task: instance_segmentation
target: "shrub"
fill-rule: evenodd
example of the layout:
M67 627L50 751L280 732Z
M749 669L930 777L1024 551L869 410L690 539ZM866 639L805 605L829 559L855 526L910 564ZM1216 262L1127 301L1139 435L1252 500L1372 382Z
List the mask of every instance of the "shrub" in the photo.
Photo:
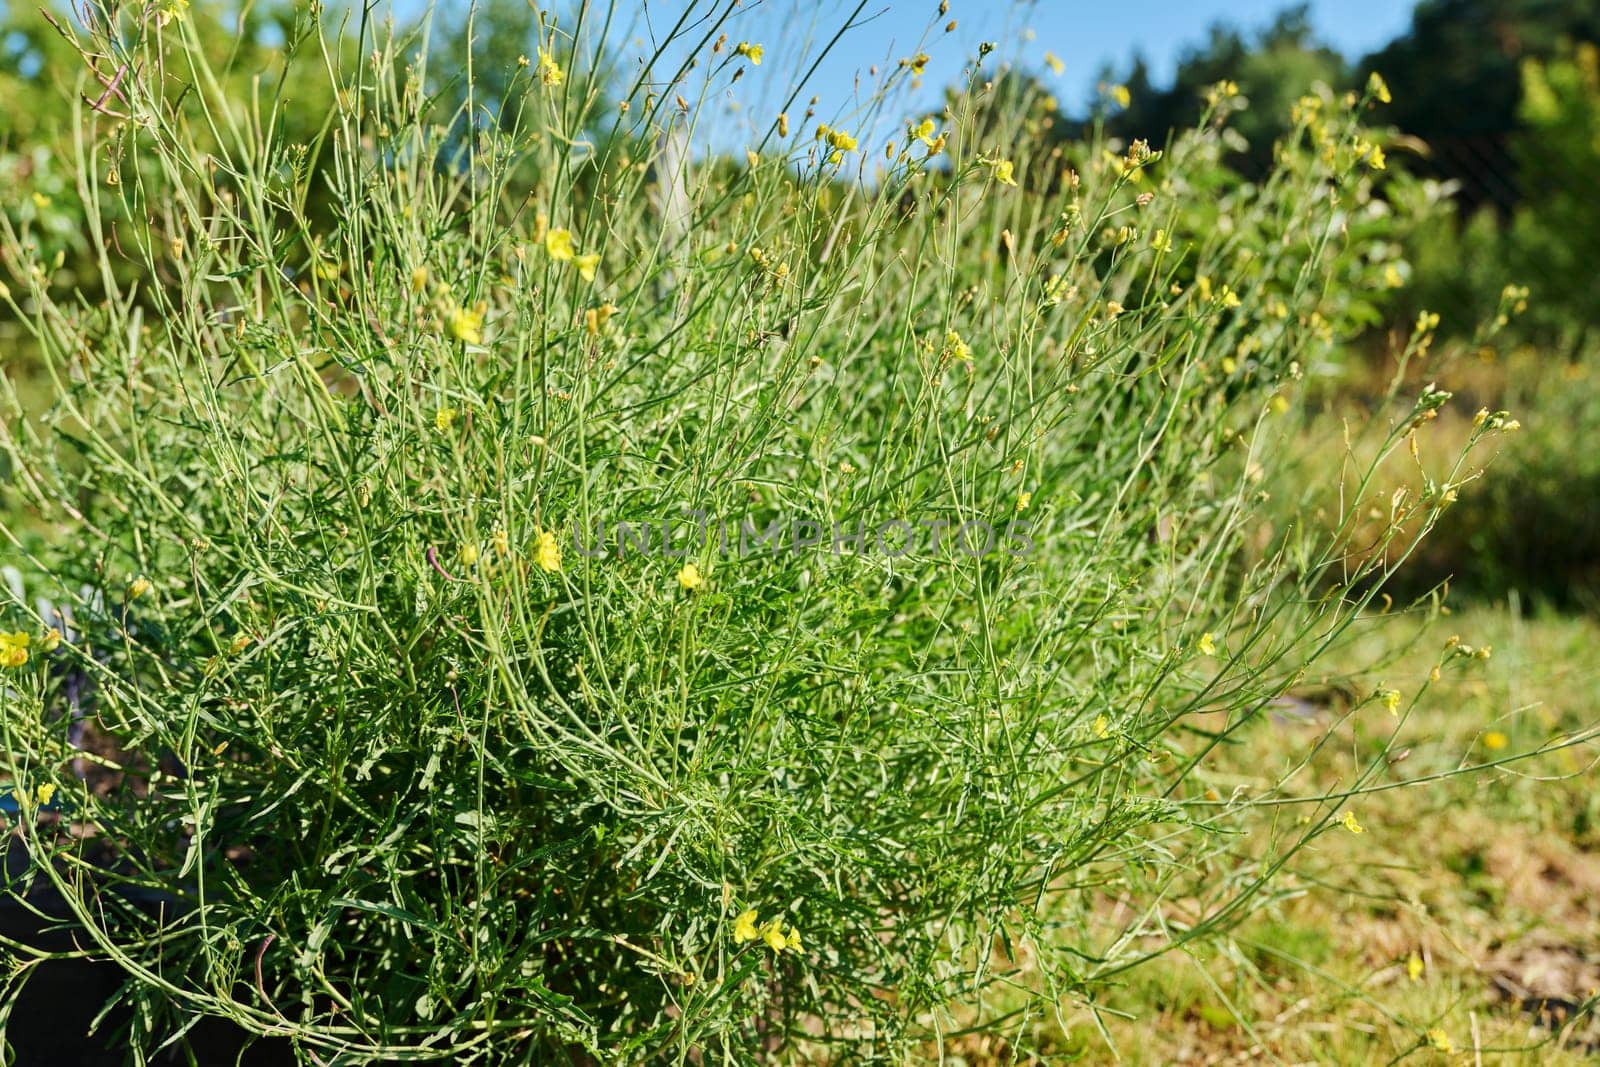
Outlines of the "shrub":
M1520 432L1507 439L1484 464L1485 475L1461 491L1458 509L1390 584L1396 594L1448 580L1463 596L1489 600L1518 596L1548 606L1591 611L1600 600L1600 551L1593 532L1600 527L1600 460L1591 444L1600 432L1600 406L1589 383L1597 372L1595 355L1571 362L1552 360L1546 352L1529 346L1512 346L1476 370L1482 383L1480 405L1505 408L1519 415Z
M317 147L277 136L290 100L228 92L238 72L208 50L182 7L122 8L84 32L83 54L125 56L117 118L79 108L78 198L103 261L118 254L102 218L148 219L120 248L143 262L141 286L104 271L105 300L88 304L55 287L25 217L3 229L9 300L44 354L50 406L8 420L1 440L15 472L4 530L35 585L74 614L58 648L25 598L13 606L2 739L30 868L7 891L56 890L81 941L126 970L135 1048L149 1050L198 1015L223 1016L321 1062L755 1061L780 1050L852 1060L895 1055L966 1020L1010 1035L1018 1048L1060 997L1091 998L1121 971L1238 919L1294 849L1336 823L1339 797L1292 797L1314 815L1236 850L1230 838L1257 801L1208 791L1205 759L1295 684L1355 617L1366 571L1341 572L1338 538L1270 518L1259 485L1303 383L1362 314L1355 284L1383 266L1356 222L1376 222L1359 101L1303 100L1269 179L1245 183L1222 168L1229 94L1164 155L1139 144L1039 150L1033 101L992 114L981 64L949 117L895 135L875 176L856 166L878 152L852 118L769 117L744 165L694 162L673 146L697 108L653 80L602 86L582 28L542 23L511 111L485 122L468 73L461 109L446 113L421 32L361 27L357 43L305 16L301 48L323 47L331 106ZM750 56L703 39L704 103ZM94 685L89 754L71 744L65 686ZM1381 440L1391 450L1447 399L1432 389ZM1015 1016L989 998L1008 987L1031 993ZM1431 525L1444 488L1409 505ZM875 100L884 106L912 73L900 68Z
M1412 229L1408 242L1418 284L1407 290L1413 311L1422 306L1445 314L1447 328L1465 336L1497 313L1497 298L1508 278L1529 290L1528 309L1514 331L1562 360L1575 361L1594 346L1593 325L1600 310L1587 271L1600 249L1600 216L1591 197L1583 192L1600 159L1600 47L1588 42L1564 50L1567 54L1547 60L1527 59L1522 66L1522 92L1518 115L1523 128L1508 142L1515 172L1495 176L1508 193L1515 185L1516 205L1503 213L1487 207L1446 224Z

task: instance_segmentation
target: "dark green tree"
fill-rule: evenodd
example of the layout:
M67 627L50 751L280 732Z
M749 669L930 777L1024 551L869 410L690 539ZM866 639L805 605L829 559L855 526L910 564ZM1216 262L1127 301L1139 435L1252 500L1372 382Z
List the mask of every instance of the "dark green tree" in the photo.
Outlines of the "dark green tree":
M1136 56L1125 77L1112 78L1128 88L1129 105L1107 117L1107 132L1126 138L1143 137L1155 144L1163 143L1171 132L1192 126L1200 115L1207 90L1223 80L1235 81L1252 105L1229 122L1250 145L1235 161L1249 174L1263 174L1271 164L1273 142L1288 128L1291 104L1320 81L1338 87L1349 80L1345 58L1315 38L1306 4L1284 10L1252 39L1233 26L1223 23L1214 24L1206 44L1187 50L1179 60L1172 85L1160 89L1151 82L1144 58Z
M1361 61L1358 70L1363 80L1371 70L1383 74L1395 97L1387 116L1400 129L1428 145L1427 156L1417 164L1427 174L1461 183L1460 199L1467 212L1488 204L1507 215L1521 196L1515 163L1509 152L1509 137L1522 125L1518 114L1524 61L1556 58L1570 42L1600 41L1600 0L1421 0L1414 12L1410 31Z

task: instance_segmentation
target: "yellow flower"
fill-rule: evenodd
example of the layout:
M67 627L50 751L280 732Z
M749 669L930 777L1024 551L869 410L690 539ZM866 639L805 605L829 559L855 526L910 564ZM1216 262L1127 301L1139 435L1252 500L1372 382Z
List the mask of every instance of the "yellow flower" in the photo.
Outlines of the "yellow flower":
M38 192L33 192L32 197L34 205L41 210L48 207L52 202L52 198L45 194Z
M1454 1049L1453 1043L1446 1032L1438 1028L1431 1028L1426 1033L1427 1040L1430 1046L1439 1051L1448 1054L1453 1053Z
M128 595L130 599L136 599L146 594L151 588L151 582L146 578L142 576L135 579L130 585L128 589Z
M601 258L600 254L596 253L575 255L574 263L582 279L587 282L591 282L595 279L596 270Z
M736 944L741 944L747 941L754 940L760 935L757 929L757 911L753 909L742 912L734 921L733 935Z
M1014 165L1012 161L1007 159L1000 159L992 163L995 180L1002 184L1016 187L1017 183L1014 177Z
M829 130L826 136L827 143L838 152L854 151L858 145L857 139L847 131L839 130Z
M189 0L169 0L157 14L157 22L159 27L164 27L173 21L181 20L189 5Z
M1346 829L1353 834L1360 834L1365 832L1365 828L1361 826L1354 812L1347 810L1340 821Z
M1029 507L1031 503L1032 493L1027 491L1019 493L1015 506L1015 510L1019 513Z
M963 339L959 333L953 329L946 329L944 352L947 356L965 362L972 362L972 351L967 343Z
M787 947L791 950L796 951L800 950L802 946L801 934L796 926L791 926L789 931Z
M27 663L29 657L28 646L31 640L30 635L22 631L8 633L0 633L0 667L13 668L22 666Z
M914 77L922 77L931 58L925 53L919 52L908 60L903 60L902 63L910 69Z
M1386 169L1386 157L1381 147L1377 146L1373 146L1367 160L1368 166L1374 170L1382 170Z
M482 303L471 309L453 307L448 310L446 316L446 324L449 332L455 339L471 344L481 344L483 339L482 327L486 306Z
M764 53L763 45L742 42L736 46L736 54L747 58L753 66L760 66Z
M427 285L429 273L426 267L418 266L413 271L410 278L411 288L414 293L421 293Z
M1108 91L1110 95L1120 107L1127 108L1131 102L1131 94L1126 85L1117 84L1110 87Z
M463 565L470 568L478 563L480 556L480 549L475 543L463 543L459 549L459 557Z
M1383 706L1389 711L1391 715L1397 715L1401 699L1401 693L1397 690L1387 690L1382 697Z
M504 557L509 555L509 539L507 533L503 527L497 525L491 533L491 546L498 556Z
M538 71L541 82L548 86L558 86L564 81L564 73L550 51L541 47L538 51Z
M1224 285L1221 290L1219 296L1219 300L1223 307L1228 308L1237 308L1241 306L1241 299L1229 286Z
M1205 632L1200 637L1198 643L1198 647L1201 653L1208 656L1214 655L1216 651L1213 632Z
M550 531L542 531L537 534L534 553L535 561L540 568L547 572L558 572L561 567L561 557L560 548L554 533Z
M547 254L556 261L572 261L576 255L571 232L566 229L551 229L545 235L545 246Z
M1063 73L1064 69L1064 62L1052 52L1047 51L1044 55L1043 60L1047 67L1049 67L1054 74L1059 75Z
M1413 952L1410 956L1407 962L1407 973L1410 981L1417 982L1421 980L1425 970L1425 965L1423 960L1418 953Z
M912 136L930 146L934 143L934 136L936 125L933 119L927 118L910 130Z
M1207 104L1214 107L1225 100L1231 100L1239 95L1239 88L1236 82L1229 80L1223 80L1210 87L1205 94Z
M1482 739L1484 747L1491 751L1498 751L1504 749L1509 742L1507 735L1499 731L1490 731L1485 733Z
M1094 733L1102 739L1110 735L1110 726L1108 717L1103 714L1098 715L1093 724Z
M618 309L610 303L606 303L595 308L587 309L584 314L585 329L591 336L597 336L604 330L609 319Z
M1270 402L1270 406L1273 411L1278 414L1282 414L1287 413L1290 407L1289 402L1283 395L1279 394L1273 396Z
M689 562L684 565L677 575L677 582L684 591L696 591L704 585L704 577L695 563Z
M42 652L48 653L55 650L60 644L62 640L62 634L59 628L49 626L41 636L39 647Z
M36 798L39 805L44 806L48 806L52 801L57 789L56 784L46 783L38 786L36 790Z
M1107 302L1106 309L1109 318L1113 319L1120 315L1124 312L1125 308L1119 301L1112 300Z
M1377 71L1370 73L1367 89L1381 103L1388 104L1392 102L1391 92L1384 79Z
M774 919L762 929L761 934L762 938L773 951L780 953L788 946L787 938L782 931L780 920Z
M434 426L440 432L446 432L451 428L458 414L457 409L451 406L442 405L435 411Z

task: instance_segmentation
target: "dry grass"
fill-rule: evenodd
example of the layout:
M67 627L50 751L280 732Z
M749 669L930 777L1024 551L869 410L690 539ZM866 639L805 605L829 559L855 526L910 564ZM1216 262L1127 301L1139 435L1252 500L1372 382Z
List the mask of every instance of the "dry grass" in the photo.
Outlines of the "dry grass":
M1585 1062L1600 1046L1600 1026L1583 1008L1600 990L1600 801L1592 789L1593 740L1518 760L1508 759L1592 730L1600 623L1581 618L1522 618L1514 607L1480 607L1426 622L1414 616L1379 616L1347 654L1351 663L1368 661L1382 645L1405 649L1382 682L1410 694L1423 686L1440 645L1451 635L1494 649L1494 655L1432 685L1401 722L1370 704L1338 726L1339 739L1306 767L1305 794L1336 789L1400 722L1387 783L1452 774L1428 788L1392 788L1354 801L1365 834L1331 831L1295 858L1286 896L1251 917L1228 943L1149 964L1094 1006L1062 1004L1064 1023L1042 1022L1056 1052L1089 1062L1178 1063ZM1272 782L1278 769L1300 759L1342 709L1330 705L1306 722L1288 715L1265 723L1215 770L1217 783ZM974 1034L948 1041L946 1053L967 1065L1010 1063L1007 1041ZM1429 1031L1448 1039L1450 1054L1433 1047Z

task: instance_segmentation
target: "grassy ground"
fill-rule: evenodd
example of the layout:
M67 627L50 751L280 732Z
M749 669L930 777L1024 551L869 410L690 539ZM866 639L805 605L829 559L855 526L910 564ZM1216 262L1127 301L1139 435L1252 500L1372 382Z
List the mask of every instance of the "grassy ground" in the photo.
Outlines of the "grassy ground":
M1360 796L1350 804L1365 832L1328 832L1294 859L1287 894L1240 926L1233 943L1139 968L1092 1009L1078 1005L1052 1023L1058 1050L1093 1062L1206 1063L1583 1062L1600 1047L1600 1027L1580 1009L1600 988L1600 800L1593 791L1593 742L1513 759L1591 728L1594 686L1600 675L1600 623L1583 617L1528 617L1515 605L1476 607L1430 620L1404 615L1374 617L1346 658L1365 663L1386 646L1402 650L1382 683L1412 694L1423 686L1444 642L1453 635L1494 652L1429 686L1401 723L1390 749L1388 783L1449 775L1425 788L1396 788ZM1314 745L1329 721L1344 714L1340 694L1306 688L1310 701L1264 723L1218 765L1213 788L1245 790L1276 781ZM1305 794L1336 790L1354 776L1356 761L1381 752L1397 720L1370 704L1337 727L1337 737L1295 779ZM969 1063L1005 1062L1005 1047L995 1039L959 1038L949 1048Z

